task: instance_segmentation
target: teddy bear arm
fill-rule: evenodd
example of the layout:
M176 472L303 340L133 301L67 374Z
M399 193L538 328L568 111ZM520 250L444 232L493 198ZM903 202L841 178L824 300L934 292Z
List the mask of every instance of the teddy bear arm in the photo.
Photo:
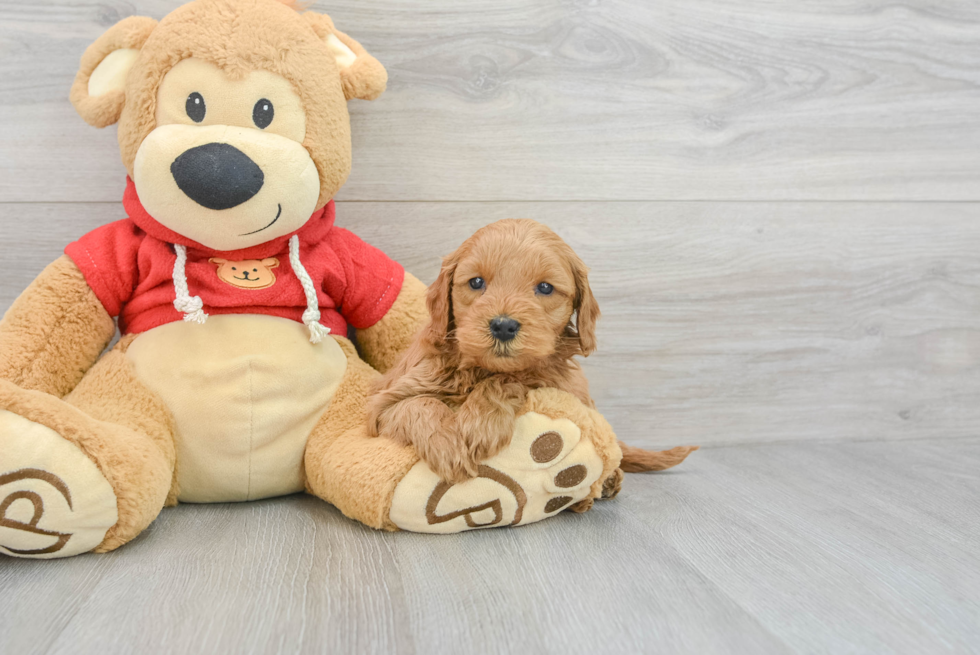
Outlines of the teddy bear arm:
M385 316L373 326L357 331L357 339L363 359L374 368L383 373L392 367L411 343L415 335L430 319L425 303L426 285L406 271L402 287L396 300Z
M114 322L84 278L83 274L68 256L63 255L46 268L15 301L0 321L0 377L26 389L40 391L62 397L72 390L98 358L115 333Z

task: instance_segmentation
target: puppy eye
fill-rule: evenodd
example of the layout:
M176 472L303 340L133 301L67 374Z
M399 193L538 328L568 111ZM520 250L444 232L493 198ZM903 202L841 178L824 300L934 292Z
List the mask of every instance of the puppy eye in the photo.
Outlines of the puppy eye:
M545 295L550 295L554 292L554 287L550 284L546 282L542 282L537 285L536 290L538 294Z
M476 290L482 290L485 286L485 282L483 278L479 277L476 277L469 280L469 285L471 289Z
M206 108L204 100L201 94L197 92L193 92L188 97L185 104L185 110L189 118L198 123L202 122L206 113Z
M274 108L272 103L268 100L263 98L256 103L253 108L253 122L259 129L264 129L270 125L274 117Z

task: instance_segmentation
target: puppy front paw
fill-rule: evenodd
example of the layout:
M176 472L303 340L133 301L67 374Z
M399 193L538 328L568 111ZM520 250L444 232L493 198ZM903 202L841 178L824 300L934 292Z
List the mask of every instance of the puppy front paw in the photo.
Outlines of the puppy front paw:
M512 417L505 417L498 420L489 422L485 425L473 426L470 431L464 432L460 429L469 458L474 462L480 462L490 459L506 448L510 444L514 428L514 421Z
M374 424L377 435L413 447L421 459L442 479L451 482L462 482L478 475L478 462L469 452L466 442L459 433L452 410L438 399L420 396L398 402L377 413L377 419L369 410L368 433Z
M472 457L459 436L447 430L438 430L414 443L417 454L428 465L430 469L444 481L455 484L464 482L478 475L478 463Z

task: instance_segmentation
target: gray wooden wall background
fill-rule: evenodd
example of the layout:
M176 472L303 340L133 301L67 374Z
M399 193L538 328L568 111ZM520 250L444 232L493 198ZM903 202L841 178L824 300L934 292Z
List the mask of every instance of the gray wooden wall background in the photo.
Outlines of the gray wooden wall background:
M535 217L560 232L586 259L603 312L599 352L586 362L598 404L625 439L649 446L842 438L881 439L977 435L980 407L980 4L965 0L771 2L588 0L447 0L440 2L344 1L316 4L389 67L390 90L374 103L353 101L354 171L338 198L338 220L401 261L425 281L432 281L439 259L483 223L510 216ZM124 178L113 129L95 130L77 118L66 98L81 53L106 27L134 12L162 18L177 0L0 1L0 243L0 307L4 307L66 243L95 226L124 216L119 204Z

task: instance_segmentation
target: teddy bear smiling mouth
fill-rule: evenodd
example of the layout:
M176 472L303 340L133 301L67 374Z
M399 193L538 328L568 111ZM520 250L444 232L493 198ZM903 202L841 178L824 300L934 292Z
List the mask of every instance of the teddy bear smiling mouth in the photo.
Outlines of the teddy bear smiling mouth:
M278 209L277 214L273 221L268 224L262 228L254 231L237 235L240 236L247 236L255 234L269 228L278 221L281 215L282 211L282 205L278 203Z

